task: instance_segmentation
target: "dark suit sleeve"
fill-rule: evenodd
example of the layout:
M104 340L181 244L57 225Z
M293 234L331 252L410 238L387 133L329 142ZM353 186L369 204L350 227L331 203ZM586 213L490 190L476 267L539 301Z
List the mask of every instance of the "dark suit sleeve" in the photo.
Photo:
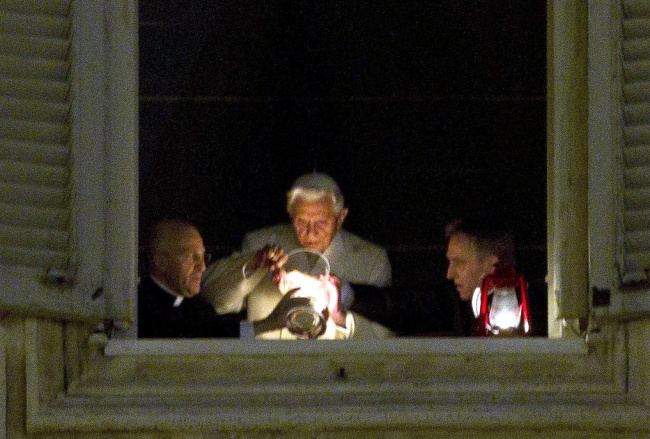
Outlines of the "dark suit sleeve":
M246 310L238 313L215 314L213 328L214 337L240 338L240 322L246 319Z
M138 337L143 338L201 338L224 337L239 337L239 323L245 316L241 313L237 313L218 315L212 306L204 299L198 296L187 298L177 307L173 307L174 297L164 292L149 279L145 279L139 286L138 301Z
M403 336L446 336L463 335L459 304L456 293L445 284L441 284L429 289L378 288L364 285L353 285L355 301L350 309L367 318L386 326L397 334Z

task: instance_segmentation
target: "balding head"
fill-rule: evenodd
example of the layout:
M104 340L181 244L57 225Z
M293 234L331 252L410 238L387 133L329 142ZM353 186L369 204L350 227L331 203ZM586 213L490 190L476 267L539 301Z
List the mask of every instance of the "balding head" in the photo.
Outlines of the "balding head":
M191 223L180 220L164 220L157 223L153 228L149 242L150 262L150 274L159 281L179 295L191 297L199 293L201 277L206 268L205 261L205 249L202 238L197 228Z

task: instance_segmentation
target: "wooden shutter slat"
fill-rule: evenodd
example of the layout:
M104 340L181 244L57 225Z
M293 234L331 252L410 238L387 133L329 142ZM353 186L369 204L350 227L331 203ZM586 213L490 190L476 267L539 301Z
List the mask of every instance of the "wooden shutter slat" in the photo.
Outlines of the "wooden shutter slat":
M626 59L631 60L647 60L650 56L650 38L635 38L634 40L628 41L624 43L624 54Z
M0 182L0 203L9 204L14 204L26 206L45 207L52 207L65 208L70 201L69 191L65 188L55 187L45 187L32 184L16 184Z
M650 60L637 60L635 61L625 61L623 65L623 72L625 80L624 88L632 85L636 82L645 81L650 81Z
M48 37L59 38L67 38L70 32L69 21L66 16L56 16L56 15L23 13L5 12L0 15L0 33L8 35L18 35Z
M631 104L625 106L625 115L627 123L631 126L640 125L646 125L650 124L650 101L646 102L642 102ZM648 129L648 127L643 127L644 131Z
M623 132L624 140L626 147L643 145L650 144L650 126L644 125L639 126L624 126Z
M650 18L642 17L638 18L631 18L623 21L623 33L626 39L643 38L650 34Z
M30 267L43 267L59 269L65 268L67 264L68 258L65 251L60 251L36 250L19 247L12 247L0 246L0 264L19 265Z
M0 117L15 119L24 119L34 121L42 121L56 123L66 123L70 110L70 105L65 102L57 102L39 101L0 96Z
M63 231L67 229L69 222L69 213L68 209L60 208L52 208L37 206L19 206L12 204L4 203L0 203L0 216L3 225L9 225L29 227L38 227L46 229L53 229Z
M644 188L640 189L626 189L624 192L625 209L631 211L648 208L650 208L650 188Z
M630 210L626 213L625 218L625 226L627 231L636 231L645 229L650 223L650 208L644 209L639 208L635 210Z
M2 8L7 11L22 13L41 14L50 15L65 16L69 9L70 0L49 0L45 1L41 0L3 0L2 4Z
M61 166L67 164L70 149L66 144L53 144L34 142L28 142L14 141L0 138L0 160L20 162L27 162L35 164L50 165L57 165Z
M10 76L18 78L50 80L66 81L68 77L69 65L68 61L55 60L51 60L43 58L26 58L7 55L0 55L0 75Z
M28 98L34 100L56 101L61 102L65 101L69 92L69 86L67 82L36 79L20 78L21 79L4 76L0 76L0 90L3 90L2 95L10 97L23 98Z
M34 250L61 251L65 251L68 245L69 238L69 234L62 231L33 228L0 225L0 245L7 247L18 245L22 247Z
M623 0L623 10L626 17L636 17L641 16L650 15L650 3L647 2L647 0Z
M0 172L2 175L2 181L7 183L30 184L47 187L65 188L68 183L69 173L69 169L65 166L56 166L0 161Z
M631 189L644 188L650 188L650 166L638 166L636 167L627 167L624 174L625 181L626 187Z
M644 81L640 80L635 82L629 83L624 86L624 99L626 103L645 102L647 106L647 103L650 99L650 81Z
M9 55L19 57L39 58L50 59L65 59L69 50L69 41L66 39L60 39L19 35L4 35L0 34L0 53L4 55Z
M68 123L59 123L35 122L12 119L0 118L0 131L6 139L13 141L40 142L58 144L65 144L69 139L69 132L70 128Z

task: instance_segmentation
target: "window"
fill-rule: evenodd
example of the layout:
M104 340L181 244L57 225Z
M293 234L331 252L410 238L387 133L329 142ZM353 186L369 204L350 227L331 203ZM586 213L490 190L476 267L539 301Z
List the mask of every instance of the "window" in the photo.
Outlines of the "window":
M487 428L537 433L552 424L554 431L593 431L599 434L647 431L648 408L647 367L647 323L620 325L585 344L582 339L562 340L481 339L447 340L390 340L376 344L345 342L326 343L323 350L317 343L255 342L242 343L219 340L179 340L175 343L155 341L111 340L105 350L100 336L91 337L90 347L98 350L85 364L67 357L75 350L73 324L63 329L54 320L28 319L24 326L26 358L24 370L28 396L25 402L28 434L73 430L148 431L281 431L298 428L307 435L335 429L398 429L411 432L414 426L433 429L483 431ZM553 102L564 105L551 107L552 176L551 214L557 216L550 238L556 242L550 257L553 277L551 284L563 295L565 286L585 284L581 273L588 273L586 262L570 260L565 249L587 243L572 233L574 225L594 224L585 203L575 203L587 194L586 179L592 172L582 160L586 158L582 127L570 118L586 115L587 87L586 54L570 52L585 39L587 21L608 17L613 20L601 28L607 35L617 27L615 8L594 9L559 1L549 10L553 67L551 77ZM128 31L112 33L106 48L134 42L134 5L108 3L105 10L106 28ZM119 125L133 102L134 90L125 80L108 100L127 103L117 111L108 104L119 146L134 144L134 120ZM106 74L135 72L134 57L123 56L133 44L126 44ZM136 216L128 209L116 211L107 237L131 232L121 226ZM564 174L576 158L582 170L573 180ZM609 254L590 254L597 266L610 266L613 259L597 261ZM81 20L91 28L103 14L89 14ZM105 262L110 266L122 253L115 251ZM613 192L598 201L612 204ZM127 197L118 201L134 206L134 199ZM126 187L123 193L133 195L135 187ZM577 82L564 82L562 72ZM575 143L576 150L564 150Z
M239 248L244 232L289 220L284 209L286 191L295 177L314 168L332 174L342 187L351 210L344 227L387 248L392 262L395 286L430 287L444 280L446 267L443 227L457 211L471 205L512 225L517 235L519 267L531 282L536 295L545 296L546 252L546 74L546 2L487 1L385 2L379 9L373 1L311 3L276 1L244 4L236 0L220 2L202 1L161 5L156 1L141 1L141 57L140 242L143 246L152 221L167 214L181 214L196 222L214 256L221 256ZM545 326L545 311L533 325L534 331Z

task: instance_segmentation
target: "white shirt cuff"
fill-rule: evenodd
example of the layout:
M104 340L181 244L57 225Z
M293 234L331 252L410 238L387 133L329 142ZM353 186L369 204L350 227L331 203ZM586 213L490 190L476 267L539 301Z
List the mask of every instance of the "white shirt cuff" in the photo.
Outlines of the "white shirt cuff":
M345 327L337 326L339 325L334 325L335 329L335 334L334 339L346 339L351 338L354 332L354 319L352 313L348 312L346 316L346 320Z

